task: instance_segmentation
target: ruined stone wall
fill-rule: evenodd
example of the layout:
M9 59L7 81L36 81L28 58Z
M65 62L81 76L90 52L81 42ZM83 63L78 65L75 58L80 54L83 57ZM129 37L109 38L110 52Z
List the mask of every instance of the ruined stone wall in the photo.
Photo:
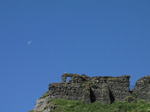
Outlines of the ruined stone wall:
M138 80L137 81L135 86L133 90L133 94L136 98L141 99L145 101L150 101L150 75L148 76L143 77Z
M81 76L76 74L66 74L62 76L62 83L54 83L49 85L49 93L51 98L56 99L61 99L78 100L82 100L88 103L94 102L97 101L107 104L109 104L115 101L121 101L125 99L126 97L130 95L129 88L129 80L130 76L112 77L91 77L91 78L84 75ZM70 81L68 83L65 81L67 76L71 77Z
M50 98L51 97L53 99L62 99L77 100L83 100L83 90L84 88L80 85L82 84L75 83L77 84L71 83L53 83L49 85Z
M130 76L122 76L118 77L92 77L91 80L97 87L94 87L93 85L92 90L96 98L96 101L102 101L104 100L100 100L104 98L103 95L103 94L107 94L105 93L104 92L104 88L105 90L108 89L109 91L110 102L118 101L122 101L123 100L128 96L130 95L129 86L130 82L129 81Z
M49 106L49 100L54 99L66 99L73 100L84 101L87 103L95 102L96 101L100 102L104 104L109 104L114 102L115 101L122 101L127 98L131 98L129 102L136 102L138 100L136 99L141 99L145 101L150 101L150 76L146 76L141 78L138 80L137 81L135 86L132 92L129 91L129 87L130 83L129 80L130 76L126 76L114 77L105 77L107 76L101 77L89 77L85 75L71 74L63 74L62 77L62 83L53 83L49 85L49 89L42 97L38 99L34 109L34 111L40 111L47 112L52 110L57 106L53 104L50 104ZM71 78L69 82L66 82L66 78L68 77L72 77Z
M84 101L87 103L95 102L96 101L100 102L104 104L109 104L114 102L115 101L122 101L127 98L132 98L128 100L130 101L128 102L136 102L137 100L137 98L146 101L150 101L150 76L146 76L137 80L136 84L132 92L129 91L129 87L130 83L129 80L130 76L110 77L105 77L107 76L101 77L89 77L85 75L71 74L63 74L62 77L62 83L53 83L49 85L49 89L48 90L42 97L38 99L34 108L34 112L38 111L47 112L52 110L56 108L58 106L57 105L49 103L49 100L54 99L66 99L73 100ZM68 77L72 77L71 78L69 82L66 82L66 78Z

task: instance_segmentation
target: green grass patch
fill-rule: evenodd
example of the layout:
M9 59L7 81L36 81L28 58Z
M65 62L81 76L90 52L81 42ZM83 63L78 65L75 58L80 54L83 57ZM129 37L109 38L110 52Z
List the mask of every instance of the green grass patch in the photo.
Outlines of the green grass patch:
M59 106L52 112L150 112L150 103L143 102L133 103L122 102L118 102L111 104L107 104L107 105L99 103L100 102L97 102L89 104L85 104L84 102L80 101L75 101L61 99L57 99L49 101L52 102L57 105Z

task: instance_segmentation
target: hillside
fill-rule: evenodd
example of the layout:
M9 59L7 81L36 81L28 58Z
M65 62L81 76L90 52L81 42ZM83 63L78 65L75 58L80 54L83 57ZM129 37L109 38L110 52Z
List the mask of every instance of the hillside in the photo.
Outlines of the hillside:
M139 79L134 87L132 91L130 91L130 84L129 80L130 76L126 75L117 77L103 76L89 77L85 75L73 74L66 74L66 73L62 75L62 82L60 83L53 83L49 85L49 87L48 91L41 96L36 102L36 104L34 108L31 112L150 112L150 76L146 76ZM67 83L66 81L67 77L68 77L72 78Z
M41 111L28 111L30 112L150 112L150 103L145 103L147 102L140 101L136 103L121 102L117 102L112 104L107 104L107 105L99 103L100 102L90 103L92 104L87 104L81 101L75 101L60 99L56 99L54 100L50 100L45 108L45 110ZM50 111L51 110L48 111L48 108L52 110Z

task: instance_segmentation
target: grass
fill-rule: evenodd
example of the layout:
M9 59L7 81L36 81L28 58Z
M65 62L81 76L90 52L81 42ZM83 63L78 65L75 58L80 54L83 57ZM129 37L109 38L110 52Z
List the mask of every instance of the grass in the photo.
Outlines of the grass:
M52 112L150 112L150 103L143 102L133 103L122 102L118 102L111 104L109 104L105 105L98 102L97 102L90 104L86 104L81 101L75 101L61 99L57 99L49 101L52 102L57 105L59 106Z
M150 103L148 102L138 101L140 102L135 103L121 102L117 102L110 104L102 104L98 102L96 102L89 104L85 104L84 102L80 101L76 101L60 99L52 99L54 100L49 100L47 106L51 105L49 104L57 105L55 109L51 112L150 112ZM36 112L34 111L28 111L31 112Z

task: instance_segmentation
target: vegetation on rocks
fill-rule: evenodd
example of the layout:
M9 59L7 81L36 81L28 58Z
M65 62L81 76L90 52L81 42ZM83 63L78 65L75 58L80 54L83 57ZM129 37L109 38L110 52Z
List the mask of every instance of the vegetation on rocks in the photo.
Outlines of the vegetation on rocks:
M49 96L49 91L47 91L47 92L43 94L40 98L40 99L45 98L48 96Z
M56 107L58 108L56 108L50 112L150 112L150 103L146 102L144 102L140 101L136 103L120 102L116 102L112 104L107 104L107 105L99 103L100 102L96 102L89 104L87 104L81 101L75 101L60 99L55 99L53 100L48 101L52 103L53 103L58 106ZM35 111L31 111L29 112L33 112Z

